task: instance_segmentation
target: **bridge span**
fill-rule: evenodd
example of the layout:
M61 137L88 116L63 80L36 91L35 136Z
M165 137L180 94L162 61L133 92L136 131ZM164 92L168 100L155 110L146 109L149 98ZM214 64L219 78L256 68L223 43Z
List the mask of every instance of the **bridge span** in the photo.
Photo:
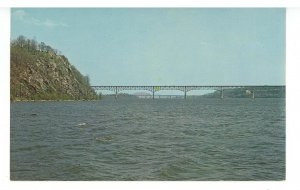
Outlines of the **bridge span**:
M258 91L269 88L285 88L285 86L281 85L272 85L274 86L266 85L217 85L213 86L209 85L194 85L178 86L174 85L168 86L164 85L166 86L91 86L94 90L98 90L101 91L105 90L114 92L116 98L118 97L118 93L125 90L135 90L135 91L139 90L143 90L148 91L152 93L152 99L156 98L155 97L155 92L163 90L178 90L183 92L184 94L184 99L188 98L187 97L187 92L194 90L215 90L220 92L220 98L223 99L224 97L223 90L228 89L240 88L244 88L248 92L250 93L252 98L255 98L255 91Z

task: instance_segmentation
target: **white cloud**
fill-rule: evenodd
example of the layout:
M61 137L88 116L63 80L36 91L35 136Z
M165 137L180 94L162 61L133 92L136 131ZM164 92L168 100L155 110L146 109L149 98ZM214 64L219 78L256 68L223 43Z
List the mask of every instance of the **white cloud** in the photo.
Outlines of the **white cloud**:
M42 26L50 28L59 27L67 27L68 25L64 23L60 22L57 22L50 19L42 20L35 18L31 16L23 10L17 10L13 12L12 15L14 18L27 24L35 25L38 26Z

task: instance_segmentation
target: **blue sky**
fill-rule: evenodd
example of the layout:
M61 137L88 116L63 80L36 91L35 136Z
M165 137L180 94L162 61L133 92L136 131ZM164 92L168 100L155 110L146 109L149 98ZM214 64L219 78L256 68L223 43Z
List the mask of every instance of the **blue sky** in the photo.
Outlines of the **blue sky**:
M226 9L210 9L206 8L198 9L111 9L51 9L35 8L31 9L12 9L11 15L11 38L15 38L19 35L23 35L29 38L35 38L38 42L42 41L61 51L84 75L89 75L92 85L280 85L285 84L285 9L244 9L240 8Z

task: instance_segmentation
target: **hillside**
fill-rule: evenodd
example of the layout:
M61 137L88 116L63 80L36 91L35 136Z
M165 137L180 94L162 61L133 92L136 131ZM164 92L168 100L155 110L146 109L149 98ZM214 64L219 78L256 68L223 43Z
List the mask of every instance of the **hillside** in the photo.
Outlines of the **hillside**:
M34 40L27 39L21 36L11 42L11 47L10 84L11 100L68 100L91 99L99 99L95 92L90 86L88 76L83 76L68 60L64 55L60 55L57 50L49 46L42 42L38 43Z
M262 87L260 88L255 90L254 92L255 94L255 98L285 98L285 87ZM224 89L223 94L225 99L226 98L247 98L252 97L252 91L246 88L236 88L234 89ZM215 91L215 92L203 95L202 97L212 98L216 98L220 97L220 93L219 91Z

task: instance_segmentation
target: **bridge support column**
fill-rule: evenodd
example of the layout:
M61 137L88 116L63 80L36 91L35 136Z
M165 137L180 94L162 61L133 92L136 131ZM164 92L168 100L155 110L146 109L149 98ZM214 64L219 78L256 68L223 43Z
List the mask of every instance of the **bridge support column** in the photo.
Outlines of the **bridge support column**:
M224 97L223 91L223 87L221 87L221 92L220 90L221 94L221 99L225 98Z
M115 87L115 99L117 99L118 93L118 87Z
M154 92L155 94L154 85L152 88L152 99L154 99Z
M187 97L187 94L186 85L184 88L184 99L188 98Z
M255 93L253 89L252 94L252 99L256 98L255 97Z

